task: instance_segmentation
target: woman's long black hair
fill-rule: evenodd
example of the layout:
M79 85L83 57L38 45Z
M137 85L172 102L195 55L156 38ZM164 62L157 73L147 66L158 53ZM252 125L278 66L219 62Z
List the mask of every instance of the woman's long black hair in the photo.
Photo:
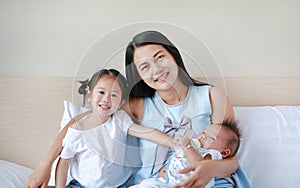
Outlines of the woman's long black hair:
M139 74L133 62L133 57L135 48L149 44L158 44L162 46L172 55L176 62L179 68L179 72L178 73L180 78L184 84L188 86L195 85L199 86L200 85L208 85L193 79L191 77L188 73L185 67L181 56L179 51L171 42L170 40L161 33L157 31L145 31L136 35L133 39L128 45L126 49L125 61L126 69L126 76L130 90L129 97L138 98L153 97L156 90L147 85L142 79Z

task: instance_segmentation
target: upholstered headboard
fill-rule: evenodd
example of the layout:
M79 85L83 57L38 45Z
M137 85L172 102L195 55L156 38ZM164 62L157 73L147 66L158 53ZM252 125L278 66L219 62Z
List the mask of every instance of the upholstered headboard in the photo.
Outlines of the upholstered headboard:
M81 97L77 95L78 84L73 82L73 78L55 77L2 77L0 80L1 93L0 94L1 111L0 116L1 120L0 145L0 159L11 161L29 167L34 168L51 145L60 128L60 123L63 111L63 100L73 101L80 106L81 102ZM208 80L210 84L224 87L231 101L234 106L283 105L300 105L300 77L292 78L257 78L230 78L220 79L216 78Z

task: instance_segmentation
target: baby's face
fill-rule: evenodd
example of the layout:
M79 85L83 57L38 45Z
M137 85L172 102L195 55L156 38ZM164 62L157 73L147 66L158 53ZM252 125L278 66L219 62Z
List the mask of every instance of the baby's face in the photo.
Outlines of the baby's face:
M221 138L223 138L222 133L222 126L212 124L202 131L197 138L201 144L202 147L206 149L215 149L220 151L223 149L225 142L223 143L224 140Z

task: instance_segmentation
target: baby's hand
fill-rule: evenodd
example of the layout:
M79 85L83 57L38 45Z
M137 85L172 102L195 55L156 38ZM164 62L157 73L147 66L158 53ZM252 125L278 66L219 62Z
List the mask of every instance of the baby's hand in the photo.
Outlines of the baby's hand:
M177 136L175 139L175 147L183 149L184 148L190 144L190 138L182 136Z
M189 138L182 136L177 136L175 139L175 145L174 150L175 148L175 153L176 157L180 158L183 157L184 157L184 149L190 145L190 138Z

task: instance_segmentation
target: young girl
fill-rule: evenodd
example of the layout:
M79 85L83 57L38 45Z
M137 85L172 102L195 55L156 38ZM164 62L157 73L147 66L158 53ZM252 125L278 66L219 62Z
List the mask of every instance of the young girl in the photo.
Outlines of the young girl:
M134 123L131 119L124 111L120 109L127 94L127 84L125 78L117 71L113 69L106 70L104 69L95 73L88 83L83 82L78 92L84 95L84 100L89 98L91 105L91 111L84 116L77 119L69 128L63 142L63 147L56 171L56 187L65 187L67 172L70 164L70 172L73 179L67 187L116 187L120 186L128 179L130 175L123 166L124 162L126 142L126 138L127 134L149 140L166 146L173 147L173 140L165 134L153 128L142 127Z

